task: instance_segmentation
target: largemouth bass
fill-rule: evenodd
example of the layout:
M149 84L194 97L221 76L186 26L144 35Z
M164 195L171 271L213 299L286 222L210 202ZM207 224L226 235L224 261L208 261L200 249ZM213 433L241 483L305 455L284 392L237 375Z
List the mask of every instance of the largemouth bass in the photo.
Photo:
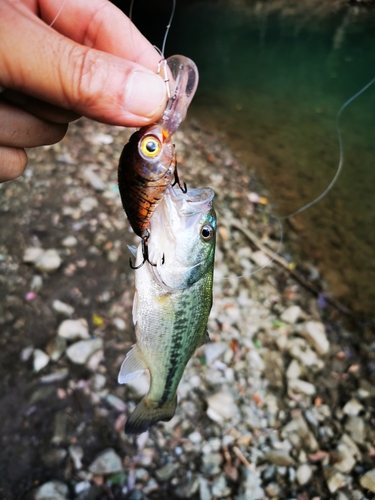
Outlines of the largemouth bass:
M151 381L148 394L142 399L128 419L125 426L125 434L138 434L144 432L157 422L170 420L175 412L177 401L177 388L187 363L197 348L209 340L206 328L212 301L212 290L216 231L216 216L212 204L214 192L211 188L190 189L185 193L169 187L157 208L150 223L149 254L155 266L146 262L135 274L135 294L133 306L133 320L135 325L137 342L128 353L121 367L118 379L119 383L125 383L140 375L145 369L149 369ZM141 243L136 253L136 264L143 260Z
M133 134L124 148L119 161L118 180L120 194L124 210L135 233L143 239L143 261L148 260L147 246L149 235L149 223L158 204L170 184L176 182L184 189L180 183L177 172L175 149L172 141L172 137L186 114L189 105L195 93L198 81L198 71L194 62L183 56L173 56L164 61L165 81L172 86L166 108L161 118L154 124L143 127Z

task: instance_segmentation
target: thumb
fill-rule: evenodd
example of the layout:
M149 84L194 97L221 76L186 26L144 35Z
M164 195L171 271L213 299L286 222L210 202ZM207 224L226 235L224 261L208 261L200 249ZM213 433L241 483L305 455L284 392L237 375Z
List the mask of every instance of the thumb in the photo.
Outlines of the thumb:
M138 64L107 53L80 45L56 32L45 24L21 3L0 1L0 86L20 91L56 105L76 112L96 120L112 124L127 126L141 126L152 122L159 118L166 106L166 89L162 78L158 75Z

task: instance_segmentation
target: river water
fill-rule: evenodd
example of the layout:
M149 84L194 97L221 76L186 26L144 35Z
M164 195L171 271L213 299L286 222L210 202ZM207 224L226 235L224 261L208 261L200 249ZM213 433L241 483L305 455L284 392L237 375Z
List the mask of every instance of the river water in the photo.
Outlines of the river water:
M188 113L198 117L209 129L223 132L227 142L250 170L255 169L268 188L276 216L292 213L321 194L329 184L338 166L339 150L335 120L340 107L375 76L375 12L349 7L323 16L303 15L284 10L269 12L260 5L246 9L201 2L178 5L168 40L166 55L180 53L191 57L197 64L200 74L199 90ZM375 232L374 228L375 202L375 84L345 108L340 120L345 158L343 171L334 187L322 201L286 223L286 241L292 232L297 234L297 260L307 260L317 267L337 298L355 310L373 317L375 298ZM154 25L165 26L161 18L155 18Z

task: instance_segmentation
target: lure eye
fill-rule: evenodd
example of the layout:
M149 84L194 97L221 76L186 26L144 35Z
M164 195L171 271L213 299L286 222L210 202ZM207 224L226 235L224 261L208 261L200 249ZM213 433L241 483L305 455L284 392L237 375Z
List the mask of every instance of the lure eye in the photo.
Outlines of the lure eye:
M213 238L214 234L214 230L212 226L207 224L203 226L201 230L201 235L204 241L209 241Z
M140 147L141 151L145 156L149 158L153 158L157 156L160 152L162 147L161 143L156 137L152 136L145 136L141 141Z

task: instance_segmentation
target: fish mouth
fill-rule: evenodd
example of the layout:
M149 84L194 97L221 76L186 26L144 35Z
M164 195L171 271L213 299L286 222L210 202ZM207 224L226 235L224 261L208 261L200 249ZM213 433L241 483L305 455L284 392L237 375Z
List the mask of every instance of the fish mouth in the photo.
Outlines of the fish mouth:
M203 213L210 209L212 205L212 201L215 195L214 189L208 187L204 188L189 188L186 193L182 192L171 187L169 189L169 194L174 203L178 205L177 209L180 215L188 216L198 213Z

